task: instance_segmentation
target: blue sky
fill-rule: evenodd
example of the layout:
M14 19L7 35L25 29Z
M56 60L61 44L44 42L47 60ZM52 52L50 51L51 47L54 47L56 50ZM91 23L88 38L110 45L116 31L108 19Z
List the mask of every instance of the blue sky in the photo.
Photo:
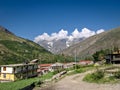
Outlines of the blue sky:
M120 26L120 0L0 0L0 25L5 27L14 33L18 36L32 40L34 40L35 37L44 33L45 32L49 34L56 32L58 32L62 29L64 29L68 31L70 33L72 33L75 28L77 28L80 30L85 27L95 31L99 29L109 30L110 29L115 28Z

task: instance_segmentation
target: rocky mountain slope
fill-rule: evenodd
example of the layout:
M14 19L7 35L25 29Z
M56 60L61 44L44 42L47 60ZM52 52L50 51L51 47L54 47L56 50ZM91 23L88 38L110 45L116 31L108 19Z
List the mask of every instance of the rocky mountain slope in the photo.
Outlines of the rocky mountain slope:
M56 54L69 47L70 46L82 41L83 40L85 39L83 38L77 38L72 41L70 41L66 38L67 39L63 39L48 41L47 40L39 41L38 44L39 44L46 49L51 52L55 54Z
M91 55L97 51L101 50L102 49L111 49L111 50L115 47L119 47L120 49L120 28L115 28L117 29L110 30L97 35L95 35L91 37L86 39L81 42L66 49L59 53L62 53L66 55L74 56L75 54L79 57L83 57Z
M84 29L78 30L77 28L71 33L69 33L68 30L61 29L60 31L56 33L56 32L51 34L45 33L42 34L37 36L34 38L34 42L35 42L39 44L51 52L56 54L64 49L65 49L84 40L89 37L100 33L105 31L102 29L101 29L94 31L87 28L82 28Z

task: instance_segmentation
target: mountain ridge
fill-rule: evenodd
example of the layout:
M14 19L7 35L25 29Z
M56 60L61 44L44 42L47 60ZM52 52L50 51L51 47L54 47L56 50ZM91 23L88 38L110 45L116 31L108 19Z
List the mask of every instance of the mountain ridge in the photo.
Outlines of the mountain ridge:
M86 39L81 42L70 47L66 49L59 53L61 53L67 55L74 56L75 54L75 50L78 52L76 53L78 57L83 57L91 55L97 51L101 50L102 49L113 49L115 47L119 47L120 49L120 34L119 36L120 32L120 27L110 30L104 32L100 34L92 36Z
M6 33L14 35L14 34L7 29L1 26L0 27L0 31L6 32Z
M55 54L56 54L64 49L68 48L68 47L80 42L85 39L96 34L98 34L105 31L103 30L105 29L101 29L94 31L87 28L82 28L84 29L78 30L76 27L75 29L70 35L69 32L70 31L62 29L58 32L53 33L50 35L47 33L43 33L42 35L38 35L38 36L34 38L34 42L38 43L39 44L51 52Z

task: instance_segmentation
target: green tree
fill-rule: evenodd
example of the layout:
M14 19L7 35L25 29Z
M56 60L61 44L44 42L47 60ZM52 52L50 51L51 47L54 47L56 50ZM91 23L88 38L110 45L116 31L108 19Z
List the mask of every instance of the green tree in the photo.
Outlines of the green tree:
M95 51L97 52L92 55L94 59L95 63L97 61L103 60L105 58L106 52L105 50L101 50L99 51Z

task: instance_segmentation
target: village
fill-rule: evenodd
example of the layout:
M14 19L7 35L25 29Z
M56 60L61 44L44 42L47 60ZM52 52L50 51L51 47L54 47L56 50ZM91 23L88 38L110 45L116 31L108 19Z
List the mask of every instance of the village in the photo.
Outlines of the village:
M63 83L58 82L56 83L56 79L57 81L66 82L65 86L68 87L67 85L72 84L74 84L71 82L73 81L69 82L64 81L64 79L61 80L65 75L68 80L73 80L68 78L69 77L71 77L78 78L78 80L80 79L82 82L87 75L88 74L94 75L94 72L99 74L95 74L99 76L94 76L95 77L99 77L97 81L97 79L94 80L93 76L92 76L93 81L91 82L101 82L101 78L102 78L104 82L109 82L107 81L111 82L111 78L110 81L109 81L109 77L115 77L117 82L118 80L119 82L120 74L119 76L120 68L120 50L117 51L106 55L103 61L99 61L95 62L91 60L80 60L76 62L60 63L61 62L51 63L46 63L42 64L38 63L38 59L31 60L30 62L26 62L18 64L0 65L0 84L6 84L11 82L15 82L16 83L22 80L28 81L31 79L32 79L36 78L37 79L30 82L32 83L23 86L22 88L21 86L19 87L23 90L54 90L49 88L53 88L53 87L50 86L53 81L54 83L54 88L60 87L56 84L58 83L60 83L60 86L63 85ZM49 78L44 78L45 75L49 75L51 73L55 73ZM75 75L82 75L82 77L80 78L77 76ZM65 89L65 87L61 88L60 88L57 90ZM86 82L89 82L89 79L85 79ZM11 84L11 88L13 89L13 87ZM49 87L48 88L50 89L44 89L45 88ZM74 87L73 89L70 90L74 90ZM43 89L39 89L42 88L44 88ZM46 84L49 83L48 85ZM38 84L35 84L36 83ZM36 89L33 89L34 88Z
M0 81L3 82L14 81L22 79L34 77L39 76L41 76L50 72L58 71L59 74L60 72L66 70L64 69L75 67L76 65L80 65L84 66L91 65L98 66L103 63L99 62L94 63L93 61L89 60L81 60L78 62L62 63L57 62L52 64L53 63L42 64L38 64L38 59L37 59L30 61L30 62L18 64L2 65L0 67L1 68L0 71ZM119 64L120 62L120 50L117 52L112 53L114 54L109 54L106 56L106 60L105 63L110 64L110 63L113 64Z
M67 68L70 68L76 65L76 64L85 65L92 65L93 63L93 61L85 60L83 60L78 63L75 62L67 63L62 64L64 63L57 63L59 62L52 64L38 64L36 63L37 59L36 59L34 60L33 60L29 63L15 64L5 65L1 65L0 68L1 66L0 79L1 83L3 80L4 82L7 81L14 81L18 80L32 77L39 76L46 74L49 72L58 71L56 70L62 71Z
M111 54L107 54L105 58L105 61L102 61L94 62L91 60L81 60L78 62L61 63L60 62L52 63L48 63L42 64L38 63L38 59L31 60L30 62L23 63L17 64L1 65L0 68L0 83L12 82L16 82L16 81L18 82L20 80L26 80L30 78L39 77L41 77L50 73L51 72L55 72L55 74L51 77L50 81L57 80L63 76L71 72L72 72L76 71L75 72L79 73L87 71L95 72L97 69L99 73L99 70L105 71L104 72L106 76L104 77L109 77L115 75L119 72L120 68L119 64L120 60L120 50L116 52L114 52ZM84 67L88 69L81 71L83 67L84 70ZM33 87L33 82L31 85L30 83L30 88L32 84ZM96 70L93 70L93 68L95 69L96 67ZM28 89L24 89L22 90L26 90ZM117 77L119 77L118 75Z

